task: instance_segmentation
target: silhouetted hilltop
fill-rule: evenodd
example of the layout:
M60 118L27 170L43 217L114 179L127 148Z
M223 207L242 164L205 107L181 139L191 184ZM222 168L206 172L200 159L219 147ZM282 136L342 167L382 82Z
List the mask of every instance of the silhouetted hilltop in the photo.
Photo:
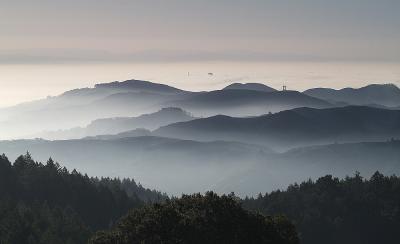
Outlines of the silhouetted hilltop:
M127 80L121 82L117 81L106 83L101 83L97 84L92 88L83 88L75 89L67 91L60 95L60 97L65 98L70 98L75 97L99 98L114 94L127 92L126 93L132 92L141 93L139 92L149 93L166 94L170 94L179 93L184 91L167 85L155 83L147 81L137 80Z
M234 83L232 84L227 86L222 90L227 90L231 89L238 90L250 90L268 92L272 92L277 91L277 90L266 85L259 83Z
M221 107L224 106L234 106L257 105L264 106L273 105L288 105L300 107L303 106L329 106L330 104L322 100L311 97L308 96L296 91L274 92L267 92L247 90L228 89L224 90L219 90L201 93L195 95L183 100L183 103L188 105L201 107L199 106L213 105Z
M142 92L148 92L165 93L169 94L174 93L184 92L185 91L167 85L155 83L147 81L140 80L136 80L132 79L134 80L129 80L121 82L117 81L109 83L104 83L96 84L95 86L95 90L96 88L103 89L113 89L132 90Z
M354 105L360 105L377 104L390 107L396 107L400 105L400 89L396 85L392 84L373 84L358 89L350 88L346 88L338 90L326 88L318 88L310 89L303 92L306 94L318 98L333 102L343 102Z

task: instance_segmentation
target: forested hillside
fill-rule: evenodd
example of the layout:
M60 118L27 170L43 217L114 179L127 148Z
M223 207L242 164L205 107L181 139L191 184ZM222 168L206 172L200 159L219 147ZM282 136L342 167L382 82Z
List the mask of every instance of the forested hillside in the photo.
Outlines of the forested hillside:
M89 178L87 175L83 175L74 170L70 172L51 159L45 164L36 162L27 154L17 158L13 165L5 155L0 156L0 243L85 243L93 231L110 227L114 223L130 209L140 207L147 201L159 201L166 197L157 192L145 189L132 180L106 179Z
M344 244L387 243L399 243L398 231L400 227L400 178L396 176L385 176L377 172L369 179L363 179L357 172L354 176L340 180L329 175L320 178L314 182L310 180L302 183L292 185L284 191L276 191L262 195L255 199L248 199L243 200L243 206L248 209L256 210L268 215L283 214L294 222L299 232L302 244L335 244L340 243Z

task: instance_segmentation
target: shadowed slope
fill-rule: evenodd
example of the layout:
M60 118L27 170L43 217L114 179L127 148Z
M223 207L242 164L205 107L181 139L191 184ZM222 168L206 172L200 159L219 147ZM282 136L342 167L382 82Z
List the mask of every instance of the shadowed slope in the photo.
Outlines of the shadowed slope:
M300 108L257 117L241 118L237 118L225 116L217 116L169 125L154 131L154 135L182 138L191 138L199 140L231 140L263 144L274 147L283 148L320 143L372 140L379 140L399 136L400 134L400 111L394 110L386 110L377 108L349 106L347 107L324 109Z

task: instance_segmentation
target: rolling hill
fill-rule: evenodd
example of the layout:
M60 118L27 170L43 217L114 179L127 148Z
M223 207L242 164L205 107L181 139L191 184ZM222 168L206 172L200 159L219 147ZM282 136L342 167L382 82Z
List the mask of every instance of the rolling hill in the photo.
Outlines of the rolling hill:
M148 114L144 114L137 117L122 117L98 119L93 121L85 127L79 127L66 130L50 131L36 134L32 137L48 139L77 139L90 136L105 135L111 135L134 130L139 129L153 130L172 123L188 121L196 118L185 111L179 108L168 107L170 108L163 108L156 112Z
M332 143L337 142L354 142L384 140L392 137L396 137L400 136L400 111L396 110L388 110L376 108L359 106L342 107L323 109L299 108L261 116L244 118L238 118L220 115L186 122L177 123L162 127L152 133L155 135L187 139L189 138L202 141L215 140L223 140L238 141L263 145L280 150L284 150L289 148L307 145Z

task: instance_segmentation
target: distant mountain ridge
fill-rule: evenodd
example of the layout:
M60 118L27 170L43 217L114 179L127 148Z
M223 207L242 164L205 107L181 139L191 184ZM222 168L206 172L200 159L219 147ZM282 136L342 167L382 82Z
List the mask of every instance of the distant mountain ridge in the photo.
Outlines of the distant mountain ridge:
M318 96L319 90L309 90L302 93L295 91L270 91L267 86L257 83L233 84L224 89L205 92L194 92L182 90L168 85L133 79L125 81L98 84L91 88L84 88L71 90L60 95L18 105L0 110L0 135L4 138L19 138L47 131L66 130L72 128L85 126L94 120L102 118L121 117L137 117L150 111L156 111L166 107L178 107L190 112L197 117L207 117L221 114L236 117L258 116L269 112L273 113L301 107L320 108L328 108L342 106L346 106L350 104L362 104L368 106L387 108L391 105L389 109L399 109L400 105L398 93L398 88L393 85L372 85L362 89L350 89L351 93L355 92L365 95L349 95L347 100L335 95L329 96Z
M173 105L207 116L221 114L239 117L244 116L251 116L263 114L270 112L274 112L301 107L323 108L332 107L332 104L320 99L309 96L296 91L280 91L268 92L252 90L232 89L225 89L223 90L219 90L194 94L178 101L174 101Z
M332 143L336 141L341 142L372 140L380 140L400 136L400 111L396 110L388 110L369 107L355 106L349 106L347 107L342 107L323 109L300 108L288 110L273 114L246 118L238 118L226 116L217 116L185 122L177 123L162 127L154 132L155 135L180 138L186 139L190 138L198 140L230 140L261 144L274 148L287 148L294 147L305 144L321 144Z
M344 102L353 105L361 105L376 104L385 106L390 107L396 107L400 106L400 89L396 85L392 84L372 84L367 86L356 89L354 88L345 88L338 90L327 88L315 88L304 91L303 93L314 97L328 101L335 102Z

